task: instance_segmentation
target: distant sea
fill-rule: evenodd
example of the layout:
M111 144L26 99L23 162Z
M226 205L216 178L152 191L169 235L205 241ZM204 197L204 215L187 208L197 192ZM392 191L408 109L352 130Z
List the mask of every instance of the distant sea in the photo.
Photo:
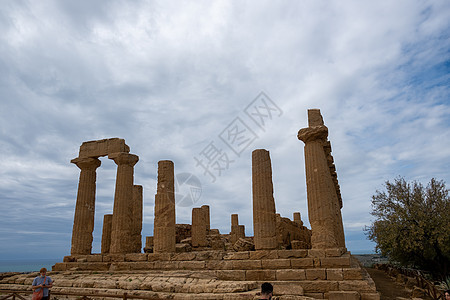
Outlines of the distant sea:
M0 259L0 272L30 272L39 271L43 267L50 271L53 265L58 262L62 262L62 259L38 259L30 260L32 259L22 260L17 259L11 260L6 260Z

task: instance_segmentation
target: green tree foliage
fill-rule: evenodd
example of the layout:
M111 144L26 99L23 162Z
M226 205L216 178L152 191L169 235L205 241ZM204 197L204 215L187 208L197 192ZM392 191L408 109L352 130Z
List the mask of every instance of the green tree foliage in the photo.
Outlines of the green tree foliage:
M386 191L377 191L372 197L372 214L376 219L373 224L365 229L367 237L376 243L376 250L405 266L409 266L432 272L433 277L442 278L450 273L450 199L444 182L433 178L425 188L420 182L407 183L404 178L399 177L392 182L386 181L385 185Z

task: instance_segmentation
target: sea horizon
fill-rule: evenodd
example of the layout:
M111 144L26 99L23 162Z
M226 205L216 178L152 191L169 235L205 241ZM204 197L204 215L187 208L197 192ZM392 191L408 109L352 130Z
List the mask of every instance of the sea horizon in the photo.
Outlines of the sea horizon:
M56 258L52 259L0 259L0 273L11 272L38 272L41 268L45 267L49 271L51 271L53 265L58 262L62 262L62 258Z

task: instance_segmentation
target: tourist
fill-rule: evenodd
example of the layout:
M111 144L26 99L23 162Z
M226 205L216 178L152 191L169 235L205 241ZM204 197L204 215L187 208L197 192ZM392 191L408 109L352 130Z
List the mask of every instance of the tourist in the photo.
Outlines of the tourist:
M261 295L260 299L271 299L273 294L273 287L271 283L266 282L261 285Z
M445 299L443 300L450 300L450 290L446 290L444 294L445 295Z
M53 283L51 278L48 276L46 276L47 269L45 268L41 268L40 271L40 275L38 276L33 280L32 287L33 292L39 292L42 287L43 291L43 295L42 300L48 300L49 298L49 288L51 288Z

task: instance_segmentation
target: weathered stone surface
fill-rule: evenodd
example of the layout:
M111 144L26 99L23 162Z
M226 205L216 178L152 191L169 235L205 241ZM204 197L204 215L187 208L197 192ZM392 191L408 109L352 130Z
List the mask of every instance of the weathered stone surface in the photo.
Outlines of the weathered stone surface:
M132 229L131 227L132 235L132 243L131 247L132 247L131 251L134 253L140 253L142 246L142 234L141 236L143 217L143 187L140 185L133 185L132 208L132 217L133 215L132 224Z
M155 196L155 208L154 231L154 244L153 249L155 253L176 252L175 212L174 178L174 165L172 161L164 160L158 162L158 174L157 193Z
M112 138L108 139L83 142L79 150L79 158L88 157L92 157L97 158L101 156L106 156L111 153L124 152L128 153L130 150L129 146L125 144L125 140L118 138Z
M238 252L245 251L250 251L254 249L255 247L255 245L250 241L243 238L239 238L233 246L234 251Z
M308 250L304 249L298 249L294 250L277 250L278 258L303 258L307 257L308 254Z
M307 182L308 213L310 221L312 233L311 241L313 249L320 249L345 247L345 241L344 237L341 213L341 207L336 186L334 183L327 157L332 154L323 147L327 145L328 128L324 126L322 117L319 110L315 109L308 110L309 127L301 129L298 133L298 138L305 143L305 162Z
M276 280L285 281L295 280L296 281L302 280L306 280L306 273L304 269L287 269L285 270L277 270L276 273Z
M343 279L346 280L361 280L363 279L362 270L358 268L344 268L343 271Z
M314 260L311 258L300 258L296 259L291 259L291 264L292 268L310 268L314 267Z
M326 268L327 278L328 280L339 281L343 280L344 279L343 274L343 270L339 268L333 269L328 268L327 270Z
M362 292L361 295L361 300L380 300L380 294L378 292L374 293L366 293Z
M77 158L70 161L76 165L81 169L79 180L77 197L74 220L72 235L71 255L82 254L91 254L93 236L92 235L94 227L95 205L96 177L96 170L102 163L96 158Z
M104 215L102 232L101 249L101 253L105 254L109 253L111 241L112 220L112 214L106 214Z
M354 291L330 291L328 294L329 300L360 300L360 295L358 292Z
M351 280L353 281L340 281L339 284L339 290L345 291L349 291L372 292L376 291L376 290L375 286L370 285L367 281L357 281Z
M147 261L148 259L148 255L144 253L127 253L129 254L125 254L125 261Z
M304 294L304 290L303 289L300 285L296 284L288 283L280 283L276 282L272 285L274 286L274 293L275 291L277 295L302 295Z
M284 269L291 268L291 263L290 259L264 259L262 260L261 261L263 270L264 269Z
M346 257L330 257L320 258L320 261L321 267L327 268L346 267L350 267L350 256Z
M276 280L276 271L274 270L250 270L246 271L246 280L251 281L272 281Z
M207 228L206 214L206 210L205 210L201 208L193 208L192 211L192 246L195 247L203 247L207 246L207 242L206 235L207 237L207 232L206 228Z
M249 258L252 259L276 259L278 258L278 254L277 251L273 250L256 250L258 251L253 251L249 252Z
M115 191L112 223L110 253L116 254L127 253L131 253L136 251L134 236L133 217L133 202L129 200L133 198L134 165L138 162L139 157L135 155L123 152L121 153L113 153L108 155L108 158L112 159L117 165L116 187Z
M324 269L318 269L314 268L316 269L306 269L306 279L309 280L323 280L327 279L326 276L326 270Z
M240 270L244 270L261 269L262 265L260 260L236 260L232 262L233 269Z
M253 200L253 207L254 241L256 250L275 249L278 247L277 239L275 209L275 204L273 194L272 172L269 151L262 149L257 149L252 152L252 178Z

